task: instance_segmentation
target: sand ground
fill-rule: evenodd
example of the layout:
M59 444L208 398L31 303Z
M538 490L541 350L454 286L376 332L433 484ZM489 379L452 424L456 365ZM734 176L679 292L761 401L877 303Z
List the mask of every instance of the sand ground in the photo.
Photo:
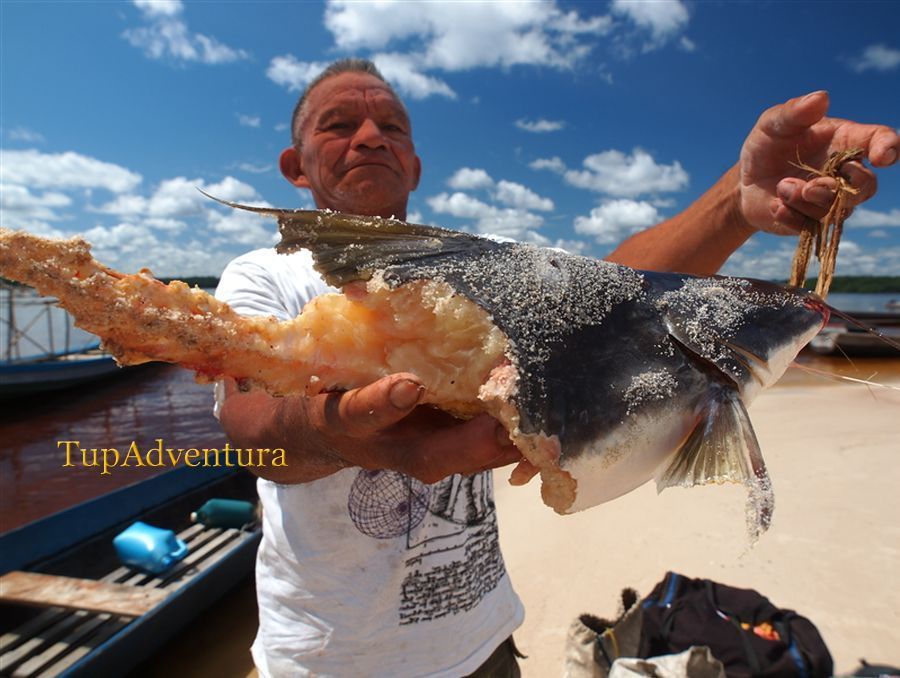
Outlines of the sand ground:
M510 487L498 474L496 485L502 550L515 587L526 607L526 620L515 639L529 659L522 663L525 677L562 676L565 635L570 622L582 611L608 617L616 615L619 589L629 585L645 596L668 570L760 591L777 605L794 609L815 622L834 656L836 672L852 672L860 659L900 665L900 392L843 384L809 387L777 387L762 394L749 411L774 484L777 504L771 529L749 550L744 525L744 492L737 486L670 489L659 495L650 484L614 501L572 516L558 516L541 505L537 482L523 488Z
M615 616L620 588L631 586L646 595L668 570L742 587L754 587L780 606L794 609L815 622L834 656L837 672L851 672L861 659L900 665L900 392L846 384L810 386L802 383L768 390L749 409L775 487L776 509L771 530L750 550L744 524L744 491L735 485L670 490L658 495L650 484L614 501L571 516L559 516L542 504L536 480L524 488L508 486L505 470L498 471L495 482L503 553L511 578L526 607L526 619L515 638L528 659L522 663L525 678L562 676L566 628L579 613ZM140 670L137 676L255 676L248 650L257 626L252 582L248 580L238 590L203 615L191 628ZM900 374L885 382L900 387Z

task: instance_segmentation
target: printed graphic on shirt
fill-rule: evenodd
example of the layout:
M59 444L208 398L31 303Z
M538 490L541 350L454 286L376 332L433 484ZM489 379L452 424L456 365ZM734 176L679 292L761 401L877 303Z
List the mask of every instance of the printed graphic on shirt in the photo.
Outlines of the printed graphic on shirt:
M505 572L498 541L495 508L490 477L486 472L470 476L452 476L430 486L398 472L361 470L353 483L348 500L348 511L355 526L365 535L379 539L406 537L409 556L405 563L407 573L402 586L399 612L401 625L424 622L471 609L488 593L495 588Z
M348 508L352 521L359 531L368 536L380 539L388 539L407 534L421 522L428 508L430 487L421 482L397 472L376 470L372 471L361 470L352 484L348 504Z

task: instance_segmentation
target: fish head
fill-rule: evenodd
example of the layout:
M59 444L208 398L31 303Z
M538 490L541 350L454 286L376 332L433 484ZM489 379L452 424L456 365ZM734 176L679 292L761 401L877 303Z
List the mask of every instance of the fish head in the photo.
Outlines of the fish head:
M812 292L759 280L715 276L707 278L684 278L682 285L663 294L660 299L670 336L700 364L722 375L737 386L745 403L749 403L758 392L773 385L782 375L801 349L815 336L828 320L829 312L826 303Z

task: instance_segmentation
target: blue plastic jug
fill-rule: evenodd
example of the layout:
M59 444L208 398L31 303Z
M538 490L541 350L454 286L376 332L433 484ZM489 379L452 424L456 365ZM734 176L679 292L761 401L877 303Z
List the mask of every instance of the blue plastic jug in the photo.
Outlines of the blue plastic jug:
M189 549L186 543L177 537L173 531L156 527L137 521L114 538L113 543L119 558L123 564L157 574L166 570L186 556Z

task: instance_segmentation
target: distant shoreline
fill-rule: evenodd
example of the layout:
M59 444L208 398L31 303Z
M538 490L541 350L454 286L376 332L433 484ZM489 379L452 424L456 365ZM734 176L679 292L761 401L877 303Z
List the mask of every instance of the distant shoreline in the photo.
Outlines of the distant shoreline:
M830 289L831 292L850 293L873 293L900 294L900 276L835 276ZM174 280L180 280L192 287L198 287L206 289L213 289L217 287L219 280L219 276L209 276L169 277L159 277L160 281L167 284ZM26 287L19 283L0 278L3 283L16 287ZM811 289L815 287L815 278L811 277L806 283L806 287ZM786 284L786 280L778 280L779 284Z
M890 294L895 293L900 294L900 276L835 276L830 288L830 292L875 294L886 293ZM812 276L806 281L805 288L814 289L816 280ZM787 281L778 281L785 284Z

